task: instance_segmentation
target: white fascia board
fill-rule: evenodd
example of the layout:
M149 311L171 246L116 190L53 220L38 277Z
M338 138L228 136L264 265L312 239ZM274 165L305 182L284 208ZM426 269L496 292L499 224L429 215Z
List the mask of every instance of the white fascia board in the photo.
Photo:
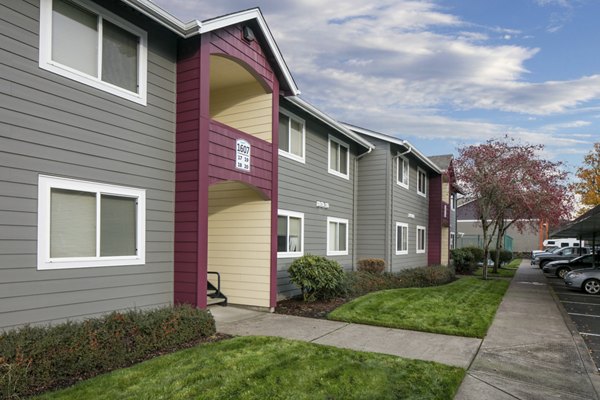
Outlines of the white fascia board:
M300 92L283 57L263 16L259 8L255 8L207 20L201 22L200 33L205 33L222 28L255 19L262 31L269 47L274 56L277 63L283 75L286 82L290 88L294 96L299 95Z
M381 140L391 143L400 145L406 147L407 149L411 149L411 153L414 153L417 157L419 159L435 172L441 175L444 172L428 158L424 155L415 147L410 143L408 141L377 132L363 128L351 125L352 124L343 123L347 128L355 132Z
M146 0L121 0L122 2L175 33L181 37L188 38L200 34L201 23L197 20L193 20L186 23L177 18L150 1Z
M327 125L334 129L348 138L361 145L367 149L367 150L376 148L375 146L352 131L342 124L338 122L307 102L297 96L290 96L285 98L288 101Z

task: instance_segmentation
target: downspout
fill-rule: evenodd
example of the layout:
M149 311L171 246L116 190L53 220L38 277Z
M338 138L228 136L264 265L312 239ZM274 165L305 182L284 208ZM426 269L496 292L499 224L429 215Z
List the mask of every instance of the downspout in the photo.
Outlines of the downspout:
M390 211L391 215L390 217L389 232L391 232L391 237L388 242L390 245L388 250L389 258L388 256L389 264L389 272L392 272L393 256L395 252L394 250L394 242L390 239L394 237L395 224L393 224L395 207L394 206L394 199L395 179L397 179L397 173L395 177L395 175L392 170L391 177L391 204ZM403 140L404 146L408 148L406 151L401 153L397 152L395 156L392 159L392 169L396 165L394 161L403 156L412 152L412 146L407 142Z
M353 249L352 254L352 271L356 270L357 256L356 257L357 249L357 244L358 226L357 222L358 208L358 161L373 151L373 147L369 147L366 152L355 157L354 168L353 195L353 238L352 245Z

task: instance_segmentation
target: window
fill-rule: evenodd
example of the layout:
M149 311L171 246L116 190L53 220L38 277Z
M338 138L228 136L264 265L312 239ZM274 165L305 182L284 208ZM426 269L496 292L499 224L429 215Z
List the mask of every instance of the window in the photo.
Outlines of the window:
M454 211L456 210L456 194L451 194L450 200L451 210Z
M349 146L346 144L331 136L329 138L329 165L328 172L346 179L349 179Z
M305 122L292 114L285 111L281 110L279 117L279 154L303 163L305 162Z
M145 264L145 190L54 177L40 176L38 191L38 269L49 269L133 265Z
M419 168L417 170L417 193L420 195L425 197L426 195L427 180L427 176L424 170L423 170Z
M402 157L397 157L397 184L405 188L409 189L409 161Z
M327 256L342 255L348 255L348 220L330 217L327 217Z
M282 258L289 257L297 257L303 255L303 248L304 214L296 212L282 210L278 210L278 230L277 245L278 257Z
M396 242L396 255L408 254L408 224L404 223L400 223L396 222L396 235L397 233Z
M456 233L452 232L450 234L450 249L455 249L456 243L455 234Z
M39 67L105 91L145 105L146 103L147 36L146 32L88 0L42 0L40 10L40 50Z
M417 240L416 247L416 253L425 253L426 247L426 228L422 226L417 226L416 233Z

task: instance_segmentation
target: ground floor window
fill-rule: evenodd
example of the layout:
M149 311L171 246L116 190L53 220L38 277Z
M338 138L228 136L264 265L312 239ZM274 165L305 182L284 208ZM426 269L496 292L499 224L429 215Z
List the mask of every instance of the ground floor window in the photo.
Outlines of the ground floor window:
M408 254L408 224L396 222L396 255Z
M348 255L348 220L339 218L327 217L327 256L340 255Z
M296 212L282 210L278 210L278 222L277 245L278 257L297 257L303 255L303 250L304 214Z
M145 264L145 190L57 177L40 176L38 191L38 269L49 269L132 265Z
M452 232L450 234L450 249L454 249L456 246L456 241L455 234L456 233Z
M417 238L416 251L418 253L425 253L426 247L426 228L423 226L417 226L416 233Z

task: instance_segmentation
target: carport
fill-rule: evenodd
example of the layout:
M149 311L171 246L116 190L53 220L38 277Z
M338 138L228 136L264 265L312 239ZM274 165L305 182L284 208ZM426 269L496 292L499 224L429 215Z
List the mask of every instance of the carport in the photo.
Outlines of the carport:
M581 216L551 234L550 237L557 238L576 238L580 240L591 241L592 249L596 249L596 238L600 238L600 205L598 205ZM593 265L596 267L599 265Z

